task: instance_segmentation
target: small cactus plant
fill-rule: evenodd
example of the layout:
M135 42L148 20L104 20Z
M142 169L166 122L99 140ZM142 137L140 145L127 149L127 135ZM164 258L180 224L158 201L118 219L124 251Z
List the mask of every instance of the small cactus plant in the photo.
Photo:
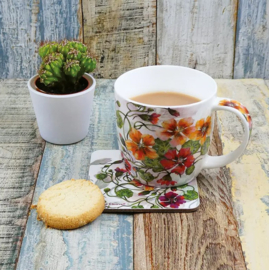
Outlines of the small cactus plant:
M80 42L76 41L69 41L65 40L58 43L56 42L50 42L45 44L39 48L39 54L42 60L38 73L40 77L40 82L37 86L46 92L58 94L68 94L78 92L82 90L87 86L81 79L84 73L89 73L93 71L96 66L96 61L92 59L87 50L86 46Z

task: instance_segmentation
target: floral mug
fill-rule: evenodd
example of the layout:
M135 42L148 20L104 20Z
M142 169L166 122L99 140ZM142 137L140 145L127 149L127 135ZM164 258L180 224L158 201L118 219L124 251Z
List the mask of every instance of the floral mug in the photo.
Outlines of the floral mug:
M167 187L183 185L189 182L197 176L202 169L220 167L227 165L240 156L244 151L248 143L252 126L251 117L247 109L239 102L226 98L216 97L217 89L216 82L208 75L197 70L179 66L160 65L144 67L132 70L121 75L115 82L115 92L117 127L119 143L126 169L136 181L148 186L161 187ZM243 140L240 146L234 151L226 155L212 157L207 154L212 137L214 118L212 113L217 110L225 110L235 113L243 123L244 129ZM192 104L177 106L155 106L132 101L132 97L152 92L164 92L164 91L181 93L198 98L200 101Z

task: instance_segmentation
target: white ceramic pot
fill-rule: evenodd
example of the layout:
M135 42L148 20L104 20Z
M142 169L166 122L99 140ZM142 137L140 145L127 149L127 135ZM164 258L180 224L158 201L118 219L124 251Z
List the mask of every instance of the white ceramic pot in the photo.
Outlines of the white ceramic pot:
M35 83L39 76L37 75L33 76L28 82L28 87L31 97L38 125L42 138L51 143L58 144L71 144L79 141L85 138L88 132L90 122L90 118L93 105L93 100L96 83L95 79L90 74L84 74L84 78L88 81L88 86L82 91L77 93L61 95L49 94L38 91Z

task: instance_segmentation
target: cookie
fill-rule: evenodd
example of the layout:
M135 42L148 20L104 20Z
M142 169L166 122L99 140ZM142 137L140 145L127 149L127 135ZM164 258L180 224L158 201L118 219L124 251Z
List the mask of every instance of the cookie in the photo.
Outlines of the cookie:
M40 195L37 205L37 209L38 219L40 219L49 227L60 229L74 229L83 226L97 218L103 211L105 206L105 202L104 197L99 187L94 184L90 181L81 179L75 180L73 179L64 181L49 188Z

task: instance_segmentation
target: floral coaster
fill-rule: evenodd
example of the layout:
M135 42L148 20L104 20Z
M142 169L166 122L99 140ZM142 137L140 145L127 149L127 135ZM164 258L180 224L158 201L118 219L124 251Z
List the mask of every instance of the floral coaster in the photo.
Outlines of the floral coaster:
M136 179L133 179L126 169L122 158L120 150L99 150L92 153L89 174L89 179L101 189L106 201L104 212L189 212L197 210L200 203L196 178L189 183L184 185L170 188L154 188L150 186L144 185Z

